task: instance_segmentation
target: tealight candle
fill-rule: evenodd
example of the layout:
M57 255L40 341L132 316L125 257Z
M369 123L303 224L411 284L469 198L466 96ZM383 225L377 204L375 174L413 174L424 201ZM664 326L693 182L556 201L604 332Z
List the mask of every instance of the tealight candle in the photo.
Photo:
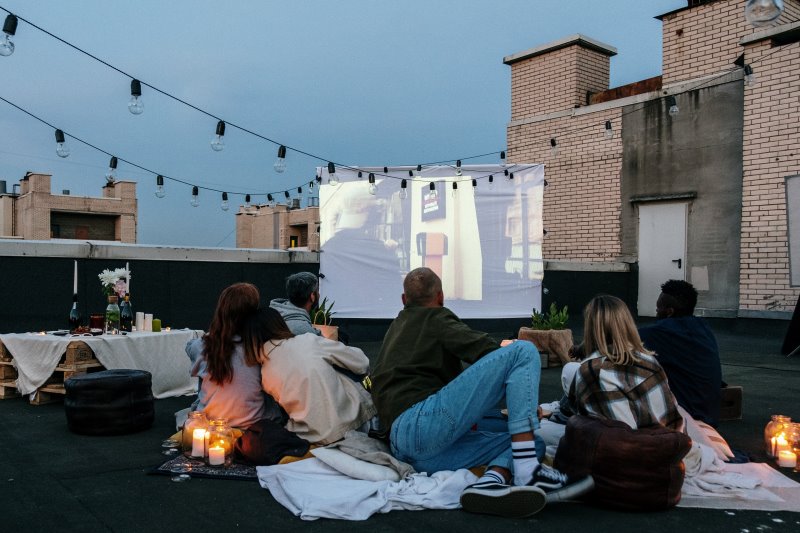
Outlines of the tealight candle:
M792 468L796 466L797 460L797 455L789 450L781 450L778 454L778 466L788 468Z
M171 328L168 326L164 328L164 331L169 332L171 331Z
M224 464L225 456L225 449L221 446L214 446L209 448L209 464L213 466L222 465Z
M788 442L783 433L782 433L771 439L773 453L771 454L775 457L779 457L778 456L781 451L791 451L791 448Z
M198 428L193 430L192 450L191 455L194 457L198 457L202 458L204 454L205 437L206 429Z

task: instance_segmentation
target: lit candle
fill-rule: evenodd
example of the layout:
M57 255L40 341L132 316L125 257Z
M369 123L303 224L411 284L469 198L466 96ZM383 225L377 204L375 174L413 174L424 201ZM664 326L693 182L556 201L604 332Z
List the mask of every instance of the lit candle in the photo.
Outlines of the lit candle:
M73 294L77 294L78 290L78 267L77 260L75 260L74 263L74 271L73 290Z
M191 455L194 457L203 457L204 453L204 449L206 429L198 428L193 430L193 434L192 449Z
M130 284L130 275L129 264L130 263L126 262L126 268L125 266L126 272L126 292L131 295Z
M797 460L797 455L789 450L781 450L778 455L778 466L788 468L796 466Z
M209 448L209 465L223 465L225 457L225 449L221 446L214 446Z
M786 438L784 433L780 433L776 438L775 456L778 456L779 452L784 451L790 451L791 448Z

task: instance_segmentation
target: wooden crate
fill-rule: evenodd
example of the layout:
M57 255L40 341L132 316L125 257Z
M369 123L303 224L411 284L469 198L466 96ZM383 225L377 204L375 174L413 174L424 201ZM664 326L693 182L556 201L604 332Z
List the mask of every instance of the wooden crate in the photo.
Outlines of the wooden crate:
M2 342L1 340L0 342L0 362L9 362L13 359L10 353Z
M12 362L0 361L0 381L11 379L12 380L16 380L18 376L18 373Z
M69 366L81 364L96 360L93 352L89 346L83 341L71 341L67 347L65 354L62 357L60 364Z
M0 380L0 399L5 399L14 398L20 396L17 390L16 383L15 379L7 379L5 380Z

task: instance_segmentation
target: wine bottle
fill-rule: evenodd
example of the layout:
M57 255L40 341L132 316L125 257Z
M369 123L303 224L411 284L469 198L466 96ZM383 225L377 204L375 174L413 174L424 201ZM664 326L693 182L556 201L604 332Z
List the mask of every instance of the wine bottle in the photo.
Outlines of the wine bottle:
M120 306L120 330L126 332L131 332L133 324L134 316L130 302L129 294L126 294Z
M118 334L120 326L120 309L118 303L118 297L113 295L108 296L108 305L106 309L104 331L105 334Z
M72 307L69 313L69 328L71 332L74 331L81 326L81 321L82 317L78 308L78 295L74 293Z

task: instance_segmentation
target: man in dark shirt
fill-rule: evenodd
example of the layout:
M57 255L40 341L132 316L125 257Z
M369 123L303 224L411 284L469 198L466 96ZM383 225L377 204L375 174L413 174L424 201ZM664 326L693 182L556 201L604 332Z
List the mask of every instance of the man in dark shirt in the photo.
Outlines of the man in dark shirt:
M680 280L669 280L661 286L662 291L657 301L657 316L660 320L650 326L643 327L638 331L645 347L656 352L656 356L667 375L670 388L679 404L695 419L717 426L719 419L722 381L719 351L714 335L704 320L693 315L697 300L697 292L690 283Z
M392 454L421 471L432 472L490 465L483 477L465 490L461 497L462 507L467 511L513 517L529 516L541 510L546 502L570 498L590 490L593 485L591 477L572 483L563 473L539 464L535 451L533 431L538 428L537 408L541 358L532 342L518 341L502 348L485 333L472 330L443 305L444 297L440 278L429 268L417 268L404 279L403 308L388 330L372 374L373 396L382 423L388 428ZM482 418L493 410L504 397L508 410L507 428L500 431L480 431ZM472 365L462 372L462 362Z

